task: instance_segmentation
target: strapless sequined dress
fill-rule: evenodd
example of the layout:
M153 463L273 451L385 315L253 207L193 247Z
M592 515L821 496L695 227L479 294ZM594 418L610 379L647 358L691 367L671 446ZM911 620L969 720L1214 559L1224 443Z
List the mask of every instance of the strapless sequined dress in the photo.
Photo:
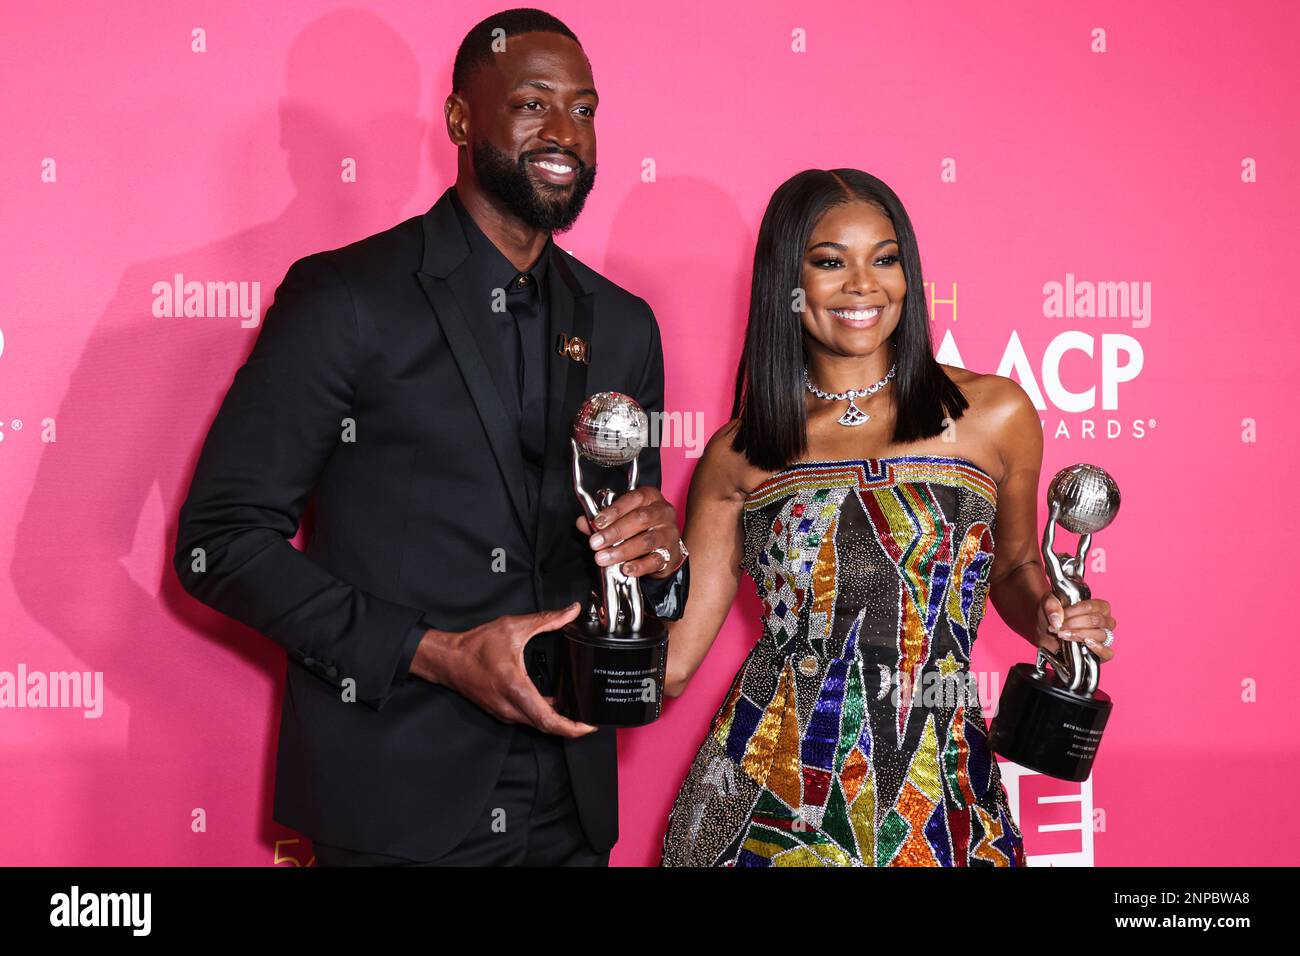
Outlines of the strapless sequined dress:
M987 728L969 667L972 648L985 607L993 556L997 485L988 474L964 458L909 454L892 458L797 463L772 475L749 494L743 507L744 563L762 602L762 635L750 651L713 719L672 807L663 843L663 866L1024 866L1023 842L987 738Z

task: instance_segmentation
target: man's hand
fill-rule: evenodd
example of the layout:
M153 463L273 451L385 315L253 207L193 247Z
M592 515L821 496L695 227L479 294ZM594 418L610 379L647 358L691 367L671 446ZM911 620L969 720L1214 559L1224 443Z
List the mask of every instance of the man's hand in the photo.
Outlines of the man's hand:
M588 724L573 721L558 714L552 705L552 699L543 697L525 670L523 648L534 635L558 629L578 616L582 606L576 602L564 609L527 614L502 616L464 632L427 631L419 645L410 672L431 682L449 687L503 722L527 724L546 733L572 738L582 737L598 729Z
M596 563L601 566L622 562L622 571L630 577L646 576L661 579L671 576L681 562L680 539L675 509L662 495L658 488L645 486L636 488L619 496L612 504L597 515L594 535L584 515L577 517L577 528L589 537L589 544L596 553ZM654 553L657 548L664 548L671 556L666 564L660 554Z

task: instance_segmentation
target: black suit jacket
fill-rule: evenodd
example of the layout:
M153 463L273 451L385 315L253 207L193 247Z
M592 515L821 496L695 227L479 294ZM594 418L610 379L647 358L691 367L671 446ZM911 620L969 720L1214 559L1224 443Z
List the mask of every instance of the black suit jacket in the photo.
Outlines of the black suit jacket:
M362 851L431 859L459 843L485 804L515 731L456 693L407 674L414 639L425 625L459 632L501 615L557 608L588 597L597 577L592 551L573 524L581 508L570 487L568 437L576 408L590 393L614 389L634 396L649 413L663 409L663 361L658 325L648 304L554 247L551 262L546 464L539 508L529 514L517 416L502 399L505 371L460 267L470 253L447 191L427 213L347 246L294 261L277 291L250 356L237 371L208 434L180 518L173 566L193 597L271 637L289 653L277 756L274 819L320 841ZM609 849L617 838L616 731L606 728L564 745L582 826L597 851ZM687 568L665 583L643 579L648 599L667 617L679 616L686 598ZM575 362L555 348L558 333L580 335L590 346L590 366ZM302 512L314 497L315 525L304 553L290 546ZM640 457L641 484L660 484L657 447ZM604 477L597 467L589 472L591 489ZM356 703L342 699L354 685Z

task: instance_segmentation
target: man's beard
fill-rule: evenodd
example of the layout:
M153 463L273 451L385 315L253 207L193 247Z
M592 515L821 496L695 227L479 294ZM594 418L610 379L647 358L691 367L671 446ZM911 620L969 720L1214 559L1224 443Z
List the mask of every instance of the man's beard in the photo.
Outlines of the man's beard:
M561 232L568 230L576 220L594 183L597 167L584 164L570 153L565 155L579 169L570 188L543 182L535 182L528 172L527 162L530 157L554 153L554 150L539 149L523 154L514 162L507 153L485 142L473 150L472 157L477 178L484 189L498 198L524 222L539 230ZM568 200L563 198L562 191L572 189Z

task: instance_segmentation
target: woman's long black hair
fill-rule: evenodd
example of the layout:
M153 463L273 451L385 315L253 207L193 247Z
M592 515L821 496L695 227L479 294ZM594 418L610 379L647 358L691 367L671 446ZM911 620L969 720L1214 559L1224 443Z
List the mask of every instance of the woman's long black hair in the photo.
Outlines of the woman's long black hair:
M801 313L792 309L793 291L802 287L802 265L808 240L817 222L830 207L852 201L872 202L893 222L907 286L900 321L893 335L897 368L892 385L897 412L892 442L901 445L939 434L945 428L945 417L959 418L968 406L967 399L934 358L918 248L910 218L890 186L867 173L854 169L801 171L782 184L772 196L762 220L756 244L747 329L737 375L731 417L740 419L731 446L756 467L768 470L780 469L807 454L807 434L803 374L806 361Z

